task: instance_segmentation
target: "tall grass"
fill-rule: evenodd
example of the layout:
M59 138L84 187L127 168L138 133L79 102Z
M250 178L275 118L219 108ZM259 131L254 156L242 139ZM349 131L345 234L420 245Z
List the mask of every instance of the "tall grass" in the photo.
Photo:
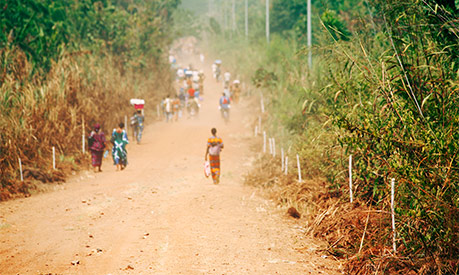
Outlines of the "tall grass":
M368 19L361 18L361 27L346 41L334 41L325 28L318 38L322 45L314 48L314 68L310 71L306 65L307 55L305 50L295 46L295 41L274 38L269 45L258 43L242 44L225 40L225 46L217 46L214 51L230 57L224 63L238 62L233 68L249 72L259 87L258 92L270 99L267 120L271 128L270 135L277 135L285 145L300 153L306 176L310 178L327 178L329 192L334 197L337 193L344 204L348 201L347 160L351 153L354 159L354 193L360 202L382 213L390 213L390 179L396 179L396 215L398 251L396 255L386 252L391 250L391 231L387 228L367 232L371 237L371 256L359 255L367 266L359 272L383 271L391 260L404 264L393 264L399 268L407 268L426 274L432 272L456 273L459 252L458 241L459 204L458 135L459 120L457 96L459 84L457 72L457 40L451 39L457 29L446 11L432 9L428 4L416 5L409 1L377 3L378 14ZM351 256L359 252L360 236L346 246ZM369 220L388 226L390 215L379 215L375 221L369 214ZM277 81L267 81L266 75L276 75ZM339 245L343 242L337 237L332 243ZM292 186L289 180L283 183L287 189ZM376 256L381 264L372 264ZM263 73L256 73L257 68L263 68ZM293 194L299 202L303 197ZM280 175L275 175L277 183Z
M4 198L8 197L8 193L14 193L19 183L19 171L18 158L21 158L25 170L40 170L46 174L53 174L52 167L52 146L56 148L59 170L65 170L69 165L58 161L74 160L70 166L74 169L80 164L87 164L88 157L82 153L83 120L86 136L95 123L100 123L104 132L109 135L119 122L123 122L125 115L130 115L133 111L128 99L135 97L145 98L147 119L151 120L155 104L163 94L170 92L171 74L167 65L150 66L151 74L143 74L135 70L120 70L116 61L108 55L104 59L83 53L79 55L64 55L51 65L51 69L45 78L19 79L15 76L31 75L30 66L24 54L19 50L2 49L0 64L4 64L0 94L0 124L2 128L0 149L1 155L0 168L2 172L0 176L1 186L4 191Z

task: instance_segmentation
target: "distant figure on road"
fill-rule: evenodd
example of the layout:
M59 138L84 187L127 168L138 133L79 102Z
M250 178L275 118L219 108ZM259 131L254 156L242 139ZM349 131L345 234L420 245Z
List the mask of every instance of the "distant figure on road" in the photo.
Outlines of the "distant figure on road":
M94 130L90 133L89 140L89 146L91 153L92 161L92 165L94 168L94 172L102 172L101 168L102 162L102 158L105 147L105 137L104 133L100 130L100 123L99 125L98 123L94 125Z
M112 154L114 165L116 165L116 169L117 171L122 170L127 166L127 154L126 145L129 143L127 135L125 130L124 129L124 123L120 122L122 123L119 123L118 127L113 130L112 134L111 141L113 145Z
M229 121L229 116L231 100L229 96L224 92L221 97L219 101L219 107L221 114L222 118L227 122Z
M134 134L137 140L138 145L139 144L141 140L144 127L144 120L145 120L141 110L137 110L135 114L134 115L135 122L134 131L135 134Z
M231 78L231 73L227 71L227 72L224 73L224 87L229 87L230 82Z
M220 180L220 153L224 146L223 142L221 138L216 136L217 132L216 128L212 128L211 131L212 135L213 136L208 139L206 151L205 156L205 160L206 162L209 155L209 160L210 164L212 177L213 181L214 184L218 184Z
M172 99L171 99L168 94L163 104L164 104L165 115L166 117L166 122L172 121L173 116L173 112Z
M240 96L241 91L240 82L239 80L234 80L232 85L230 87L230 92L232 96L233 101L236 103L238 103Z
M198 81L200 93L202 95L204 95L204 84L205 76L203 71L201 71L203 70L199 71L199 81Z

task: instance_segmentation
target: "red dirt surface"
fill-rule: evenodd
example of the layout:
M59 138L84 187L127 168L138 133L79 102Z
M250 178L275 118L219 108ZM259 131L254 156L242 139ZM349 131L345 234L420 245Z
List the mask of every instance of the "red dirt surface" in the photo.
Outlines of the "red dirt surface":
M285 214L286 210L276 208L274 203L263 198L259 190L243 184L243 175L249 171L253 154L248 145L254 140L250 114L254 108L243 102L236 106L232 106L231 121L226 125L221 118L218 108L218 100L223 89L220 84L213 82L208 63L205 68L206 75L205 92L199 119L183 119L176 123L157 122L146 126L142 143L138 145L133 140L128 146L128 166L124 171L116 172L110 158L104 160L102 173L84 172L59 185L52 191L25 198L0 203L0 274L340 274L338 262L322 258L318 250L323 244L315 240L305 238L296 222ZM216 127L225 145L222 155L222 176L220 185L213 185L211 178L204 178L203 167L206 142L212 127ZM145 111L157 112L152 108Z

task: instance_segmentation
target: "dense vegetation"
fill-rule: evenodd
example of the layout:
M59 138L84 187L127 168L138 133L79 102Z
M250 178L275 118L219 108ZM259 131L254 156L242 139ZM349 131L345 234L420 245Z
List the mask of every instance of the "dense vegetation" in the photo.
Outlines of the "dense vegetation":
M266 97L270 98L269 111L270 135L279 138L286 148L292 146L300 153L306 178L326 177L328 184L328 197L339 196L343 204L350 199L347 171L348 157L352 153L354 161L354 194L358 201L354 208L363 203L362 215L356 217L358 224L336 225L356 238L330 238L331 253L364 263L361 267L349 270L353 273L393 272L397 269L410 270L425 274L433 272L452 274L458 273L459 191L459 145L458 64L459 42L458 10L456 1L359 1L313 1L313 68L309 69L307 61L305 1L272 0L271 15L273 32L271 43L266 45L262 29L252 30L248 39L221 24L222 35L214 31L217 27L209 27L214 36L213 51L224 59L224 63L239 73L252 76L253 82ZM397 253L388 253L392 248L392 232L390 226L390 182L393 177L396 182L396 195ZM251 28L263 26L263 4L251 1ZM309 187L304 183L290 198L279 200L299 204L305 198L299 195ZM292 186L290 179L282 183L286 189ZM365 232L368 239L361 254ZM243 29L243 20L238 20L238 27ZM277 175L268 182L275 182L281 176ZM323 213L323 209L315 208L316 214ZM218 20L212 20L212 25L219 24ZM345 253L335 248L346 248Z
M4 198L18 190L25 192L30 189L33 178L47 181L62 178L67 169L74 169L86 158L80 153L83 121L87 132L94 122L101 122L106 132L129 113L128 99L134 96L145 97L148 104L169 88L169 71L164 52L174 36L173 21L178 20L180 33L209 37L209 49L246 82L252 81L267 102L268 115L262 119L267 123L270 136L275 136L284 147L299 153L308 184L294 182L293 177L282 177L268 167L279 165L279 161L263 158L264 174L273 177L258 183L267 187L274 182L285 190L279 193L279 201L297 206L316 225L323 223L313 233L329 241L331 254L349 259L349 273L404 272L451 274L458 273L459 191L459 103L459 49L458 2L453 0L365 0L313 1L313 68L308 67L306 41L306 0L271 0L271 41L268 45L264 36L264 1L249 1L249 36L245 38L243 1L236 1L236 14L233 22L231 1L218 0L206 1L202 0L186 1L187 6L195 8L199 15L208 15L197 20L187 11L175 13L179 0L104 0L100 1L84 0L17 0L4 3L0 10L0 129L0 180ZM397 253L392 252L392 232L390 226L390 180L396 180L396 197ZM353 157L355 204L348 204L347 161L351 153ZM58 171L51 170L51 146L57 147ZM19 182L18 157L22 159L27 178L23 184ZM324 194L311 183L326 179ZM336 212L343 213L341 220L327 222ZM337 236L335 232L345 232L346 236ZM207 3L213 4L209 13Z
M179 4L179 0L156 0L148 1L126 0L64 0L60 1L42 0L17 0L4 2L0 8L0 111L0 140L1 200L18 191L27 192L33 187L33 180L50 181L63 178L68 169L77 169L79 163L87 163L87 158L81 153L83 127L87 134L95 122L99 122L106 133L130 113L129 98L143 97L151 104L170 88L170 72L167 62L168 46L174 38L172 14ZM57 153L57 171L52 170L51 151L54 145ZM20 183L18 158L21 158L26 178L24 182Z

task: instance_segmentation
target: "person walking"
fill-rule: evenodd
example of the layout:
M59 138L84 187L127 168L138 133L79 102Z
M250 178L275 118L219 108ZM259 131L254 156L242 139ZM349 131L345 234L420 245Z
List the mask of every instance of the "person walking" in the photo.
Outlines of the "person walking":
M229 113L231 105L231 101L229 97L227 96L225 92L224 92L221 97L219 101L219 107L221 114L222 118L227 122L229 121Z
M207 144L205 156L205 161L207 161L209 155L209 160L213 182L215 184L219 184L220 180L220 155L221 151L224 147L224 145L222 139L216 135L218 133L217 132L216 128L212 128L211 131L212 136L208 139Z
M166 98L164 101L164 105L166 116L166 122L172 121L173 109L172 103L172 99L171 99L168 94Z
M144 127L144 120L145 120L141 110L137 110L134 116L136 122L135 127L135 134L137 141L138 144L140 144Z
M112 155L114 163L115 166L116 164L116 169L117 171L122 170L127 166L127 154L126 145L129 143L127 135L125 130L124 129L124 123L120 122L117 128L113 129L111 140L112 144L113 144Z
M102 162L103 153L106 145L105 144L105 137L104 133L100 130L100 123L99 125L98 123L94 125L94 129L91 132L88 139L89 148L91 152L92 161L92 165L94 168L94 172L102 172L101 168Z

